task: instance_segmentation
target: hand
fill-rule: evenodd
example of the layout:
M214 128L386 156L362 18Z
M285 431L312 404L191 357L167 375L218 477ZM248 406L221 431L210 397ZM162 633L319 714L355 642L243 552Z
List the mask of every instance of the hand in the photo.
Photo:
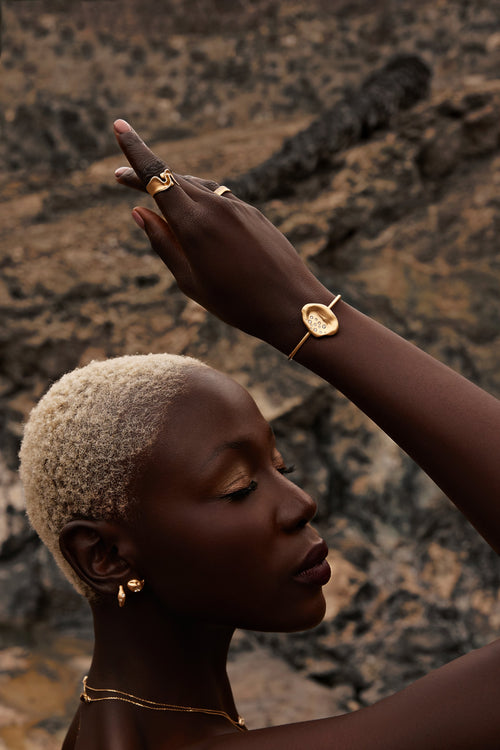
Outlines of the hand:
M469 519L496 551L500 552L500 505L497 498L500 485L500 402L409 343L344 302L339 302L335 311L340 323L339 335L317 339L311 336L298 353L297 360L340 390L400 445L427 473ZM315 279L287 240L256 210L229 193L222 196L212 193L217 184L178 175L179 184L155 196L166 220L143 208L134 210L143 222L154 249L174 273L181 289L225 321L267 341L288 355L303 336L305 328L299 311L304 303L314 301L328 304L334 296ZM118 179L133 187L140 187L165 168L164 162L156 158L127 124L118 120L117 137L135 172L127 171Z
M288 354L305 332L300 312L306 302L330 303L332 296L306 267L291 244L257 209L240 200L230 192L220 196L214 193L218 183L175 173L178 184L154 196L164 218L146 208L134 208L133 215L136 221L145 230L152 247L172 272L182 291L224 321L268 342ZM163 171L167 165L153 154L130 126L122 120L115 122L115 133L120 146L133 169L117 170L117 180L124 185L144 191L149 180Z

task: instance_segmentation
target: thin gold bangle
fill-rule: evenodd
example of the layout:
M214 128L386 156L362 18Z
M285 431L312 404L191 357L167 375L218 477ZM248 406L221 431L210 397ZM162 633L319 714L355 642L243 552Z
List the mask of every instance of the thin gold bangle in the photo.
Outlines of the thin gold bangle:
M293 350L288 356L288 359L291 360L311 335L318 337L333 335L338 331L338 321L335 315L332 312L330 319L323 318L325 322L322 327L326 330L317 331L314 329L309 329ZM321 315L322 310L331 310L336 303L341 299L341 295L339 293L328 306L317 303L309 303L302 308L302 316L305 324L309 327L309 323L307 317L307 313L311 310L313 310Z

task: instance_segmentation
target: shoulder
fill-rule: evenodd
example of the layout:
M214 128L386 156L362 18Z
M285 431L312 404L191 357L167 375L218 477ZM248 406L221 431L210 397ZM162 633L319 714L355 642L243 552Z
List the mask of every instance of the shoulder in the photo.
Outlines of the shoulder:
M500 639L493 643L456 660L424 677L400 692L373 705L350 714L324 719L255 730L244 733L236 732L185 745L181 743L173 745L179 750L289 750L293 748L312 748L316 750L372 750L375 746L389 750L427 750L431 748L453 748L457 750L498 750L500 731L500 679ZM158 750L172 750L168 742L146 741L135 732L123 731L123 726L109 724L104 731L101 721L90 731L81 730L75 742L74 721L62 750L143 750L148 747Z

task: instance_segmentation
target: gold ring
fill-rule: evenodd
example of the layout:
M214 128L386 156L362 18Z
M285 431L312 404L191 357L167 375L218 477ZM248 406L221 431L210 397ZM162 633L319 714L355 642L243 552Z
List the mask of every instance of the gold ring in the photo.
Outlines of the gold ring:
M228 186L220 185L216 190L215 188L214 193L220 196L228 192L231 192L230 188L226 187Z
M173 174L170 169L166 168L159 176L155 176L151 178L146 187L147 192L152 196L155 196L159 192L165 191L178 184Z

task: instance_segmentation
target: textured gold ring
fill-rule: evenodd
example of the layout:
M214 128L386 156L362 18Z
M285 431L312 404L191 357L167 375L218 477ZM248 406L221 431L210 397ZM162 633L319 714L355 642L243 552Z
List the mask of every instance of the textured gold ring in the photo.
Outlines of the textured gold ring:
M159 192L166 191L175 185L179 184L170 169L166 168L159 176L155 176L151 178L146 187L147 192L152 196L154 196Z
M229 188L226 186L222 185L220 186L214 190L214 193L220 196L228 192L231 192L230 188Z

